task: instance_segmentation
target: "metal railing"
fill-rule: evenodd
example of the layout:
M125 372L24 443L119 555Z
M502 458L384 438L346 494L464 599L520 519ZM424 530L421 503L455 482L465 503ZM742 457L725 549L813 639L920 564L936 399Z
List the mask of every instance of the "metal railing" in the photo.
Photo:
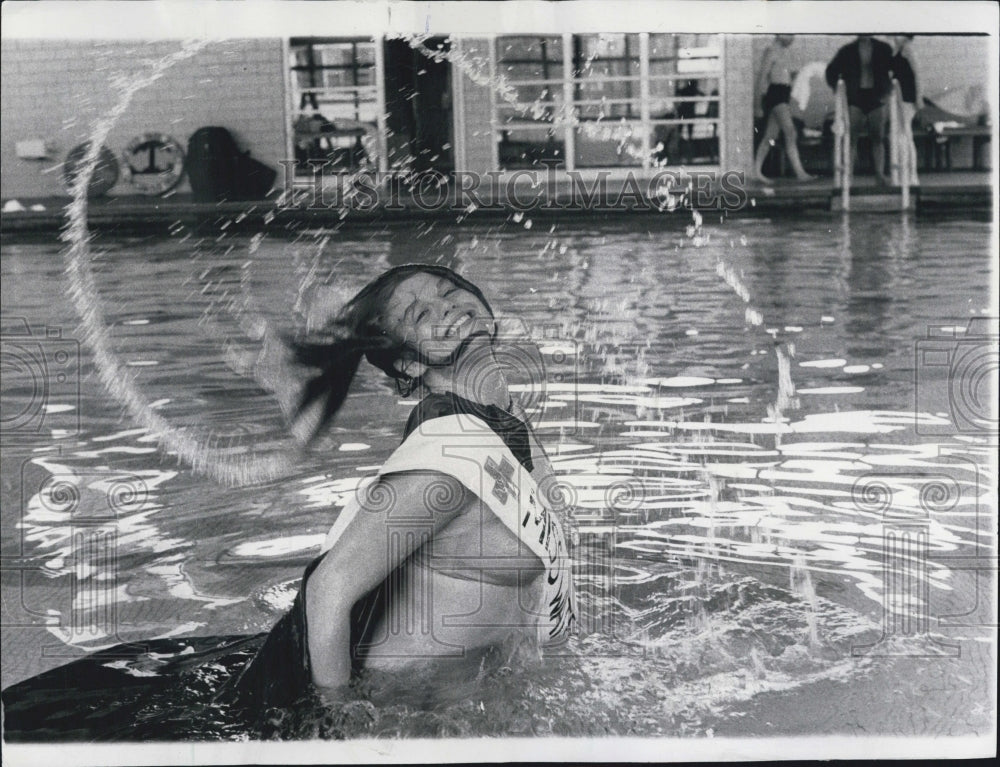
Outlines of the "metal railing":
M901 203L903 210L908 210L910 203L910 187L912 183L912 165L911 154L914 150L913 143L905 126L906 117L904 113L901 89L898 81L893 79L889 108L890 180L893 186L898 186L901 191Z
M906 120L900 86L897 80L893 79L888 106L889 114L889 144L890 184L900 190L900 210L909 210L911 203L910 188L913 182L913 143L905 124ZM847 101L846 86L842 79L837 82L834 119L832 129L834 138L833 149L834 193L840 191L842 211L851 210L851 193L853 162L853 145L851 133L850 108ZM878 204L884 210L889 203L884 196Z
M850 125L850 115L846 92L846 86L843 79L839 79L836 88L835 111L832 129L834 139L833 144L833 150L834 190L840 190L842 198L842 210L846 211L850 210L850 194L852 167L852 149Z

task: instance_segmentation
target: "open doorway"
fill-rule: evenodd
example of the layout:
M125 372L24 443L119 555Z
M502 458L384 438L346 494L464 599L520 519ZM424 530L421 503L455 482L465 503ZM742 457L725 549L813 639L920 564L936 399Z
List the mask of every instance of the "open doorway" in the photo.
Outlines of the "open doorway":
M386 40L384 44L385 76L385 98L388 164L390 168L424 171L433 169L446 174L454 169L451 65L445 61L437 62L414 49L404 40ZM449 45L445 37L438 37L425 40L423 45L432 50L448 51Z

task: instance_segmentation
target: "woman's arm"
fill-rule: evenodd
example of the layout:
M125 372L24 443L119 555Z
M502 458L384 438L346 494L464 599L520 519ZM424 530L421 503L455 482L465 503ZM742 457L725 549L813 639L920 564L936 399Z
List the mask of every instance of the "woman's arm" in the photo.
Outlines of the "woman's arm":
M924 106L921 77L918 68L917 61L913 52L912 44L908 44L906 48L905 54L908 60L913 73L915 88L915 95L914 106L917 111L921 110Z
M399 536L398 545L388 546L388 536L393 526L415 522L426 522L433 535L463 512L474 498L455 478L433 471L388 474L359 492L358 500L361 507L309 578L305 591L307 638L313 681L320 690L331 693L348 682L351 670L350 613L355 602L385 580L392 571L415 550L417 536ZM428 507L428 499L432 499L433 509Z

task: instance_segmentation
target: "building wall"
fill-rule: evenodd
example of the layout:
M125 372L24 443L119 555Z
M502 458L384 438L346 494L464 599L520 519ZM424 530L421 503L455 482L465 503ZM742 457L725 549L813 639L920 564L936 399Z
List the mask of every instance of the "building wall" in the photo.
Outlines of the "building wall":
M458 116L460 131L455 131L462 145L456 158L463 162L457 169L478 173L484 173L494 169L494 152L492 130L492 91L488 86L475 84L469 76L455 67L454 72L459 81L461 95L455 104L456 110L461 109L463 113ZM490 40L482 38L462 38L459 42L459 50L473 65L487 72L491 45Z
M111 80L119 75L140 72L150 62L180 50L177 42L3 40L0 49L2 136L0 140L0 197L65 195L60 162L73 147L87 139L92 122L108 114L118 99ZM275 38L216 42L167 70L160 79L136 93L130 107L117 121L106 143L118 154L134 138L146 132L166 132L186 147L188 137L200 126L221 125L233 132L239 146L282 173L278 162L287 155L287 93L283 40ZM752 161L752 131L755 70L771 35L727 35L725 43L725 79L723 93L722 168L747 171ZM926 96L963 92L978 84L989 95L988 39L980 37L920 36L913 41ZM493 93L456 70L456 151L463 170L485 172L495 167L491 117ZM812 62L827 62L851 36L798 35L790 51L794 71ZM807 125L819 126L832 107L832 95L821 81L815 81L807 110L802 114ZM54 148L48 160L25 160L16 158L16 141L41 138ZM485 38L464 38L457 43L463 55L484 67L490 56L490 41ZM124 178L111 190L112 195L134 193ZM190 189L184 180L177 191Z
M754 142L752 132L748 127L753 125L753 111L754 85L752 79L745 76L746 72L752 71L754 51L752 35L726 35L724 45L724 77L723 102L721 110L722 124L721 169L749 173L753 166Z
M150 62L180 50L179 42L3 40L0 49L2 136L0 143L0 197L66 195L60 164L70 150L87 139L92 122L108 114L118 99L110 81L118 75L141 72ZM158 80L136 93L132 103L112 128L106 145L118 155L132 139L146 132L166 133L186 148L188 138L199 126L216 125L229 128L241 148L281 173L278 161L286 156L286 107L285 64L281 39L230 40L211 44L190 58L175 64ZM16 141L38 138L50 143L55 148L49 160L25 160L16 158ZM134 194L132 186L121 178L109 194ZM177 191L190 189L185 179Z

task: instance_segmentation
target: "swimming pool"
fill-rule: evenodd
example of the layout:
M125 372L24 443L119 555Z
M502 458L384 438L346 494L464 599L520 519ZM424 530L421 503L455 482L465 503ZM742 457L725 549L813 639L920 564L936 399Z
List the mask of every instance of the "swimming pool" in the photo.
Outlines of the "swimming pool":
M680 212L621 221L514 220L241 234L195 232L177 224L170 236L98 237L93 266L114 350L158 414L223 448L264 450L285 438L272 397L232 370L241 353L254 350L247 317L286 328L346 298L383 267L412 261L443 262L477 283L514 328L536 338L545 366L512 371L578 515L577 550L584 630L567 652L501 670L459 699L434 704L376 695L335 715L276 725L280 735L580 735L973 734L987 729L995 710L991 655L995 641L995 484L996 308L990 305L992 227L987 221L874 216L707 220L699 226ZM410 407L365 368L332 431L282 482L225 489L157 450L154 437L127 418L96 379L94 358L78 344L60 245L50 240L3 240L5 436L3 466L3 673L5 686L99 648L164 638L212 637L263 632L288 608L300 576L347 496L397 445ZM107 661L135 679L157 674L157 657ZM240 734L203 725L196 737L235 737ZM39 407L39 369L51 388Z

